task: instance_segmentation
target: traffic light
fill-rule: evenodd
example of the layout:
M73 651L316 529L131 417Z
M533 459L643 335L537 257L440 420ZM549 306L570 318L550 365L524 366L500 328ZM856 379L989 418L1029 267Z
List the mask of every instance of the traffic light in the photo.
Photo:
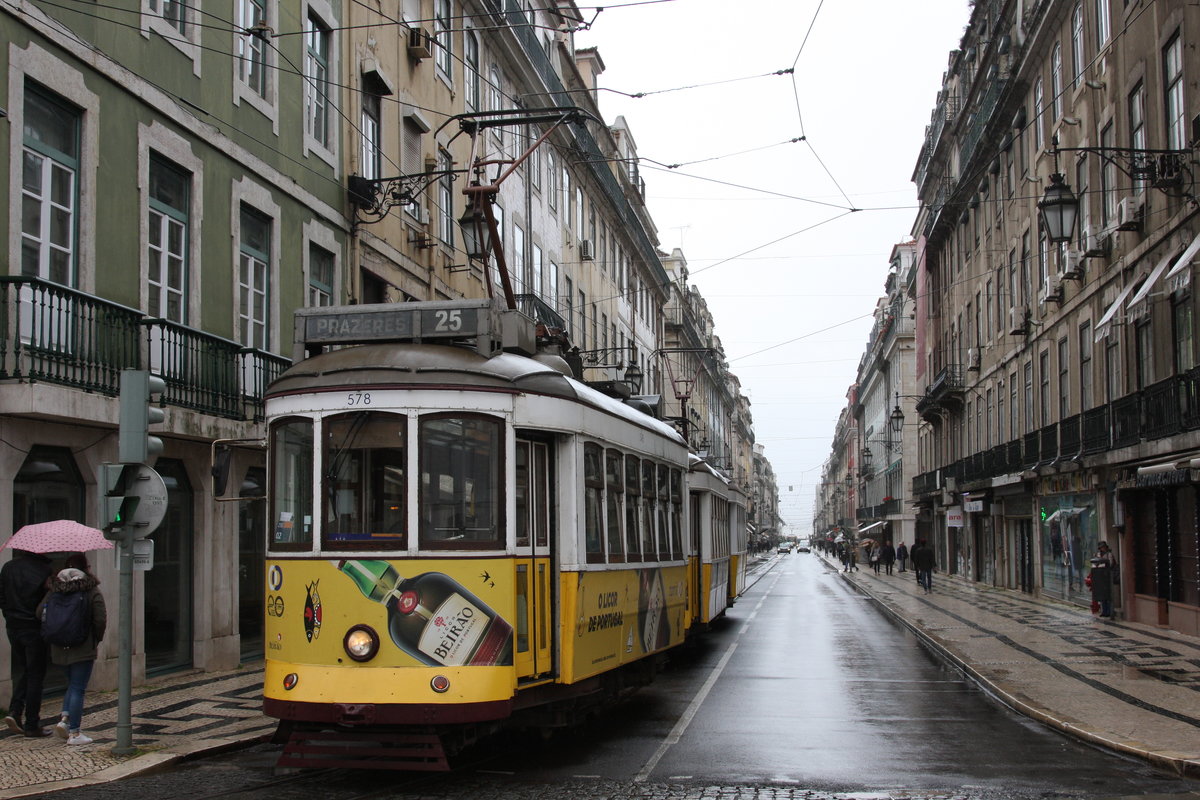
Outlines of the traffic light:
M116 533L133 519L141 498L135 495L127 495L128 485L137 469L136 465L101 463L98 468L97 481L99 493L101 527L107 536Z
M125 464L146 463L151 456L157 456L163 449L163 441L158 437L150 434L147 426L163 422L166 412L153 405L155 397L165 391L166 385L162 378L150 375L146 370L125 369L121 372L120 396L119 460Z

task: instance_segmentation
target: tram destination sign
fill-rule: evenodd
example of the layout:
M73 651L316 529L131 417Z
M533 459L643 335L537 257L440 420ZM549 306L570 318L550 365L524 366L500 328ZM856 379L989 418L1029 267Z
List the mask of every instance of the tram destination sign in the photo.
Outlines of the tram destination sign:
M422 341L442 339L464 339L492 335L497 332L493 303L489 300L443 301L311 308L297 311L297 333L306 345L348 344L387 341Z

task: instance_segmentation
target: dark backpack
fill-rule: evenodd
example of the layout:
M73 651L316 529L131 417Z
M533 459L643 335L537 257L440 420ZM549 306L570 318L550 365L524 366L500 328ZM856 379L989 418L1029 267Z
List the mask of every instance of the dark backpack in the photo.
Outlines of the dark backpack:
M65 647L71 647L79 645L86 641L90 632L90 605L87 592L82 590L68 593L52 592L45 603L41 632L43 639L50 644Z

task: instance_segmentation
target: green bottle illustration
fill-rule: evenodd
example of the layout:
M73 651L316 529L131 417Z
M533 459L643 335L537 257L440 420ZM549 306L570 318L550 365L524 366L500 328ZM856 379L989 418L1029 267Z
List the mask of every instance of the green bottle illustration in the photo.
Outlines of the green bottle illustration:
M510 624L492 610L489 606L451 577L441 572L426 572L411 578L403 578L389 562L378 560L341 560L337 568L350 578L366 597L384 605L387 610L389 635L396 646L423 663L432 666L507 666L512 664L512 629Z

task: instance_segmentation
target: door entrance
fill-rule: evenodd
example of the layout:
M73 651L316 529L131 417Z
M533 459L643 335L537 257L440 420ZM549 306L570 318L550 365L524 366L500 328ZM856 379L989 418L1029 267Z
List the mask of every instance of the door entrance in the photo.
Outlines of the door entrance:
M166 514L158 529L151 536L154 542L154 567L144 573L144 617L146 672L151 674L192 667L193 613L192 588L194 532L193 525L193 493L182 462L174 459L159 459L154 467L163 478L168 491L168 504Z
M516 619L514 623L514 661L519 680L534 680L553 671L551 641L552 581L553 501L550 480L552 458L547 442L519 439L516 444L516 470L515 489L516 511Z
M1027 593L1033 593L1034 587L1033 521L1027 517L1014 520L1016 536L1016 561L1018 584L1021 591Z

